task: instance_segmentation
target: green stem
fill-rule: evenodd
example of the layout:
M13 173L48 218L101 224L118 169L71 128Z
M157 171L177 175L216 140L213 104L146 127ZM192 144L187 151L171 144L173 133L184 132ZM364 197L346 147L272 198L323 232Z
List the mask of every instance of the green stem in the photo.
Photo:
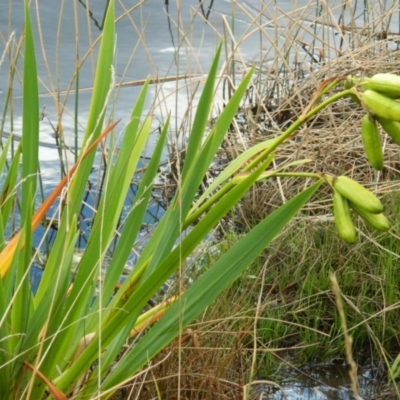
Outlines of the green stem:
M342 98L355 93L352 89L348 89L334 95L330 97L326 100L322 102L310 111L305 115L300 117L284 132L279 136L276 139L273 144L257 157L257 159L264 157L272 152L291 136L302 124L306 122L312 117L317 114L329 105ZM245 170L249 170L247 166Z
M183 225L183 229L187 228L188 226L198 218L224 195L230 191L235 185L231 181L226 184L214 195L204 203L195 211L189 215Z
M276 172L278 173L271 174L270 177L307 177L312 178L321 179L321 174L316 173L298 172L285 172L287 173L281 172L282 173Z
M326 100L322 102L305 115L300 117L284 132L273 141L270 147L267 148L245 167L242 172L247 172L251 170L262 161L263 161L269 156L271 157L272 152L292 135L300 126L329 105L343 97L347 96L355 92L351 89L347 89L330 97ZM231 190L234 185L230 184L227 184L188 217L184 224L183 229L187 227L214 204L224 195ZM271 173L270 177L275 176L284 177L288 176L295 177L302 177L321 178L320 175L313 173ZM320 93L319 97L321 96L334 87L339 82L336 80L331 83Z
M219 200L234 187L239 183L232 180L227 183L216 193L188 216L183 225L183 229L185 229L205 212L214 204ZM274 158L272 154L264 161L265 165L265 169L267 169ZM249 176L251 174L245 174ZM244 180L247 177L243 177Z
M265 159L265 157L269 155L278 147L291 136L294 132L300 128L300 126L322 110L329 105L343 97L348 96L355 93L352 89L348 89L334 95L330 97L326 100L322 102L310 111L304 116L300 116L288 129L275 139L271 146L267 148L261 153L251 162L243 169L243 172L249 171L253 169L258 163ZM335 81L328 85L322 92L319 97L321 96L333 87L339 82L335 80Z

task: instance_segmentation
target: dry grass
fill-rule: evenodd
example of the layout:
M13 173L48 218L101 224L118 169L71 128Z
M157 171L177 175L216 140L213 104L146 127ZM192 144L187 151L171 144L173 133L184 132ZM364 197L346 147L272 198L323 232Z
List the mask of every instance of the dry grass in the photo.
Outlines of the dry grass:
M270 70L263 71L251 89L248 101L250 106L244 107L238 117L242 122L236 126L228 136L221 152L221 163L227 162L243 151L244 147L275 137L286 129L307 108L320 85L326 80L338 77L343 78L350 74L361 76L370 76L379 72L399 73L400 50L393 49L393 39L383 39L365 43L357 49L342 53L337 59L329 60L320 59L317 66L314 62L315 71L305 70L295 72L302 77L297 79L292 74L280 73L278 77ZM349 99L344 99L330 106L306 123L277 153L274 163L275 168L299 159L309 159L310 163L290 170L298 172L319 172L348 175L380 194L398 190L400 182L400 159L398 146L382 131L385 162L383 171L377 172L369 166L362 144L360 123L365 111L362 107ZM305 187L307 182L303 179L278 179L257 184L239 208L236 217L241 223L250 226L265 217L270 212ZM308 208L313 214L317 208L325 214L332 201L330 191L327 187L325 195L321 193L317 200L309 204ZM343 90L343 85L339 84L333 91L329 92L327 96ZM263 88L261 93L257 87Z
M371 6L366 15L362 9L353 10L354 2L347 1L329 9L318 10L315 3L310 2L307 7L299 7L295 3L290 13L284 12L269 2L258 12L250 12L245 6L237 5L239 11L247 14L251 28L244 36L236 40L226 24L227 43L232 39L232 53L226 58L222 100L230 96L240 75L234 71L246 68L256 63L258 67L253 84L248 93L248 97L226 137L214 169L210 171L210 177L216 174L229 162L249 146L276 136L283 131L307 108L319 86L326 80L336 77L345 77L350 74L361 76L370 76L378 72L400 73L399 63L400 51L397 47L399 36L390 31L390 20L398 15L394 4L383 7ZM379 174L369 166L363 150L360 134L360 121L365 111L349 98L333 104L305 124L278 152L274 161L274 168L298 159L310 159L309 163L292 171L324 172L349 175L381 194L398 189L400 165L398 148L386 135L382 135L385 154L385 168ZM307 181L300 179L277 179L257 184L232 217L234 224L249 227L266 216L271 211L307 185ZM184 146L170 146L170 163L165 175L164 191L167 201L176 186L176 165L184 156ZM251 36L260 35L260 49L257 58L251 62L244 59L241 51ZM307 207L313 213L327 213L331 203L331 195L328 189ZM343 85L339 84L329 95L344 89Z
M332 231L331 210L331 196L328 190L308 206L305 228L296 228L300 218L281 236L267 253L263 267L257 266L254 279L245 274L238 285L226 292L223 298L211 307L207 314L166 351L167 361L154 369L153 374L134 386L131 397L173 399L242 399L252 380L267 371L268 382L279 376L279 369L286 364L300 364L310 359L343 356L343 344L333 296L329 284L329 271L335 270L338 274L347 303L354 306L350 315L351 334L355 336L355 348L362 357L378 353L378 360L392 357L398 349L399 338L395 331L399 293L394 288L394 276L388 276L387 264L392 256L394 265L398 265L397 246L393 255L389 242L397 239L398 224L392 215L395 227L387 239L374 238L360 225L363 240L356 247L343 246ZM328 11L318 17L321 29L332 29L337 42L322 41L317 32L307 44L302 38L301 30L309 32L310 24L294 10L292 32L297 30L295 40L289 32L280 48L275 35L266 46L274 49L273 57L266 63L267 55L260 52L257 78L249 91L247 103L240 111L222 148L214 173L250 145L276 136L301 114L322 82L333 77L344 77L349 74L369 76L379 72L400 73L400 53L394 41L398 37L387 30L391 13L374 8L368 16L368 23L363 27L351 17L346 27ZM275 160L275 166L298 159L312 159L302 170L350 175L381 195L398 190L400 168L399 149L384 134L385 168L380 174L370 168L365 157L360 136L360 121L364 113L360 106L346 99L333 105L308 122L298 133L279 150ZM307 182L297 179L279 179L257 184L230 218L235 228L242 226L247 229L305 186ZM269 36L270 29L283 29L278 18L266 18L267 7L252 21L264 38ZM226 76L225 97L234 86L234 78ZM239 53L235 58L236 65L247 67ZM349 11L350 2L343 2L343 13ZM176 163L181 157L174 152L170 158ZM268 19L271 25L267 27L258 21ZM277 330L269 335L264 333L265 329ZM174 185L172 172L168 185ZM384 398L395 395L388 391ZM367 305L365 309L360 306L364 300ZM341 90L341 84L333 92Z

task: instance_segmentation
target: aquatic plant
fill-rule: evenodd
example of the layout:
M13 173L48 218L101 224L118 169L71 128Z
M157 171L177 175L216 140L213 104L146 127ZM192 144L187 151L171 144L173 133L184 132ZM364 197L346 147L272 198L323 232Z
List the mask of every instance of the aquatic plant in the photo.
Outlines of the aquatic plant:
M104 277L101 270L109 246L116 236L116 230L129 186L150 133L151 117L141 118L149 82L145 84L134 106L117 157L110 153L103 192L85 249L75 272L72 267L74 251L78 236L77 219L87 181L95 159L94 147L118 126L118 122L105 124L108 98L113 86L112 76L114 43L114 2L110 0L105 22L98 59L91 106L82 147L76 164L41 207L35 212L36 185L39 168L39 121L38 90L34 43L28 5L25 1L25 39L23 84L23 128L21 145L14 155L2 187L1 219L0 288L0 393L4 399L30 398L39 399L51 395L56 398L108 398L137 374L196 318L265 248L316 192L326 182L350 202L355 199L339 187L337 177L322 174L290 172L290 168L309 161L303 160L286 164L276 169L269 169L276 150L303 124L326 106L346 96L359 94L355 88L347 89L315 105L340 79L324 82L308 109L281 135L250 148L231 162L197 199L198 190L251 81L253 69L245 75L208 134L206 134L222 46L218 47L203 90L189 136L184 161L179 174L179 186L168 208L143 249L127 279L120 285L119 280L140 229L151 195L167 133L169 120L164 124L154 151L142 177L134 203L129 211ZM264 219L196 279L187 289L148 308L148 304L173 274L180 271L182 264L225 215L235 206L257 180L287 176L316 180ZM56 238L47 257L45 268L37 290L33 293L30 280L30 270L33 264L32 245L33 232L50 207L60 195L59 218ZM11 205L18 197L21 204L20 231L6 244ZM0 166L4 172L11 137L1 153ZM19 157L22 157L22 169L19 175ZM18 176L22 186L19 193Z

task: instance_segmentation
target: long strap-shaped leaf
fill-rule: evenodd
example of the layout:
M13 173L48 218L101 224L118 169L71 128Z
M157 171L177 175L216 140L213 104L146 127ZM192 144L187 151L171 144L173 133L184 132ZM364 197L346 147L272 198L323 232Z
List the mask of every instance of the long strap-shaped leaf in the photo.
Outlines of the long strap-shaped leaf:
M61 390L66 390L70 384L76 380L95 360L98 356L98 346L100 342L104 349L110 344L117 335L121 335L121 329L129 328L126 333L127 336L146 304L176 270L179 266L182 260L186 259L193 252L196 247L230 209L241 199L254 183L267 165L263 163L254 171L252 175L241 182L232 189L229 196L225 196L211 209L182 242L180 246L175 248L157 267L146 279L142 279L133 293L129 292L130 288L122 287L118 292L125 290L121 298L114 297L108 306L116 312L110 319L104 321L101 330L101 343L96 336L76 361L60 376L53 381Z
M105 128L105 129L97 139L89 147L84 153L80 159L71 169L65 177L64 177L53 191L42 204L32 217L32 232L36 229L45 216L47 212L60 194L62 190L76 170L82 160L86 158L96 147L115 127L119 121L117 121ZM18 243L21 237L22 231L19 231L11 240L0 254L0 276L3 277L9 269Z
M211 303L225 290L280 232L285 226L307 202L323 182L319 181L314 184L287 202L256 226L229 251L223 256L191 286L183 296L169 308L164 316L135 346L131 352L118 363L102 386L102 390L107 390L130 377L164 348L179 334L180 330L186 327Z

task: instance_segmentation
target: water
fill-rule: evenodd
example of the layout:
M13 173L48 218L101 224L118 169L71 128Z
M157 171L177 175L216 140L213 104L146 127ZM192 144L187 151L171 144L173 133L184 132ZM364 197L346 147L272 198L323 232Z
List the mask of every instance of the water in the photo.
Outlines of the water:
M264 400L354 400L349 374L349 370L344 360L336 360L332 362L324 364L311 364L296 370L288 371L288 377L283 381L278 383L265 380L254 381L252 385L252 392L253 398ZM387 379L381 368L373 365L359 367L358 374L359 400L385 399L394 398L394 394L390 390L387 384Z
M277 51L275 45L280 49L289 37L297 37L305 42L311 42L310 34L317 8L306 1L280 1L278 6L271 2L256 0L240 1L220 0L216 2L204 2L203 9L199 5L198 0L170 1L167 7L162 0L149 0L141 2L124 0L116 2L117 34L115 73L116 83L126 85L119 89L113 102L115 118L122 119L121 127L128 120L132 106L141 86L128 85L148 77L159 78L190 74L203 76L207 71L216 48L222 36L228 37L227 45L231 46L228 30L233 31L234 40L240 44L237 53L238 61L236 75L241 76L241 62L259 58L265 66L274 59ZM40 0L37 11L35 3L30 7L35 31L40 87L40 106L43 111L43 119L40 126L40 138L42 142L54 144L54 128L61 118L66 145L73 147L75 127L74 92L66 93L67 89L73 89L75 84L73 80L77 57L82 64L79 77L80 94L78 108L78 136L82 137L88 114L98 46L92 45L99 35L107 0L90 1L90 16L81 1L57 2L50 0ZM199 94L186 80L176 81L172 80L161 85L151 85L145 111L151 111L155 118L154 129L164 120L169 111L176 118L171 130L176 132L185 130L192 117L184 114L193 95L193 110ZM13 44L14 51L21 34L23 23L23 2L14 0L1 4L0 21L0 54L4 50L5 44L11 33L15 33ZM14 83L13 121L7 113L4 123L5 132L13 129L17 135L21 130L21 87L18 77ZM0 67L0 108L3 109L8 79L8 57ZM41 159L47 162L56 162L58 155L53 149L41 147ZM55 183L58 178L56 171L44 165L42 177L50 183ZM288 15L292 10L296 10L293 15L302 23L303 29L300 33ZM322 36L338 41L331 29L319 27ZM336 15L340 14L339 2L332 2L331 7ZM308 58L303 48L298 45L298 55ZM259 10L263 10L263 16L254 20ZM18 61L18 68L21 72L22 61L21 57ZM263 36L259 32L259 24L263 25ZM79 33L79 47L75 42ZM86 57L87 53L93 46L93 51ZM153 146L150 142L148 153Z
M116 26L117 40L115 58L115 71L117 83L125 83L144 79L149 75L153 78L188 74L204 74L210 65L215 50L223 30L221 17L230 18L231 3L227 1L220 1L208 18L210 23L205 22L199 9L197 0L186 1L179 10L173 1L167 8L158 0L148 0L123 18L124 10L121 4L128 9L138 2L130 1L116 2L116 16L121 18ZM73 94L67 97L64 92L69 86L75 70L75 55L77 51L75 40L75 15L79 34L79 59L83 58L101 31L97 27L103 19L106 1L98 1L90 3L92 18L88 20L85 8L78 2L54 2L50 0L42 0L39 5L39 23L32 6L32 16L36 34L41 97L41 107L44 108L45 117L41 126L41 141L54 143L53 130L49 122L56 123L58 113L63 112L63 126L68 144L74 143L68 136L73 130ZM162 89L162 94L157 94L155 85L151 87L147 108L148 111L158 96L162 104L156 110L155 117L163 120L169 111L175 111L178 106L181 111L183 102L187 103L187 93L183 90L167 101L162 100L176 90L177 83L173 81L165 84ZM85 125L91 95L97 50L96 46L90 57L86 59L80 71L80 87L90 89L80 93L78 118L82 130ZM16 41L20 37L23 21L23 12L22 1L13 1L8 8L0 13L0 32L5 41L14 30ZM125 86L119 92L115 103L116 117L126 121L141 86ZM21 125L20 114L21 106L20 101L21 89L17 82L14 88L14 130L18 133ZM0 89L5 95L8 65L6 58L0 70ZM245 24L238 23L236 27L238 36L244 33ZM56 91L61 91L60 99L63 109L57 103ZM7 118L6 127L11 126Z
M149 0L140 2L116 1L116 17L115 81L119 86L112 101L114 119L121 119L118 136L129 118L132 107L141 87L130 83L144 80L148 76L155 78L173 77L177 75L199 75L203 78L211 63L216 47L227 31L234 12L235 20L233 30L235 39L241 43L240 53L244 60L250 59L259 53L260 39L251 22L256 11L265 3L253 0L234 4L230 1L218 1L209 9L210 4L205 4L201 9L197 0L184 1L179 7L176 1L170 1L168 6L159 0ZM33 2L31 9L36 45L42 118L40 125L40 151L41 173L45 197L60 180L59 154L55 147L55 128L61 120L65 144L70 148L63 154L70 166L74 162L75 122L78 121L77 132L79 144L83 135L89 111L98 46L94 44L100 33L107 0L90 2L90 15L80 1L56 2L49 0L41 0L38 6ZM179 147L190 125L200 90L194 91L197 84L187 80L173 80L150 86L144 113L152 113L154 120L152 128L156 131L170 112L174 115L169 142ZM0 47L0 54L3 54L8 38L13 38L8 49L14 58L23 25L23 1L19 0L3 3L0 15L0 35L3 41ZM16 77L13 83L13 96L12 113L9 105L2 124L6 133L12 130L17 138L22 130L21 81ZM10 60L7 55L0 66L0 109L3 109L8 87L8 72ZM77 116L75 110L74 76L76 65L76 57L82 65L79 74L79 92ZM151 155L155 140L154 136L148 144L146 154ZM22 74L22 58L18 57L17 70ZM97 178L96 171L90 179L95 186ZM283 2L284 8L290 9L290 2ZM190 113L185 114L189 104ZM75 42L79 33L79 44ZM38 231L38 238L43 231Z

